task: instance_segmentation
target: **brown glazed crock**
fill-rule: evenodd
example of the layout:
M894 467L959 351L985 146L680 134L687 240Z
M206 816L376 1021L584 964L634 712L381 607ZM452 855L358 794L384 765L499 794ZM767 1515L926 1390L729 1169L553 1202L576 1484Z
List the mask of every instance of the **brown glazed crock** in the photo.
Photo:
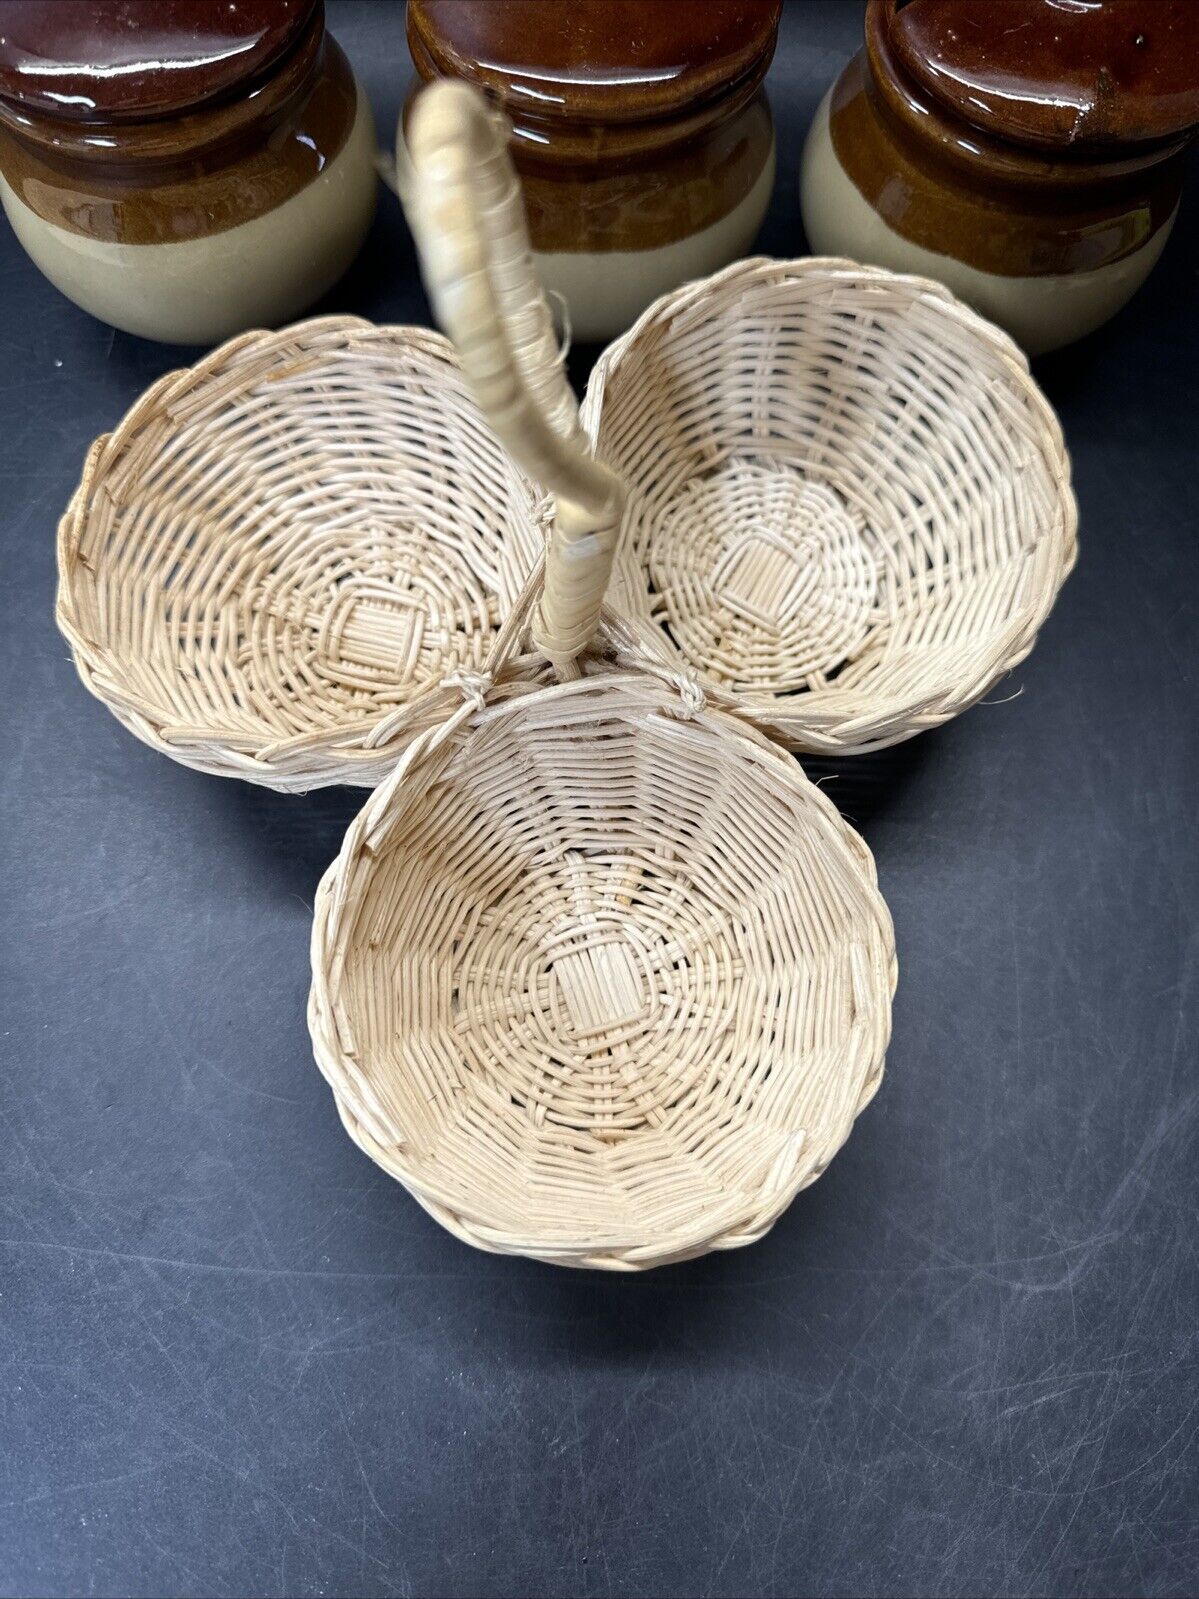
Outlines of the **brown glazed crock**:
M48 277L85 308L118 326L159 339L208 343L246 326L287 320L328 288L356 253L374 212L373 135L368 107L343 53L326 31L322 0L6 0L0 15L0 195L17 234Z
M812 248L938 277L1036 351L1064 344L1099 325L1134 293L1163 248L1179 202L1185 150L1199 119L1199 6L1192 0L1047 0L867 0L864 48L846 67L818 112L805 154L802 189L805 225Z
M603 339L621 330L657 294L733 260L748 248L764 213L773 176L773 126L763 82L775 45L782 0L567 0L407 0L408 44L421 82L452 75L481 86L513 122L512 154L522 180L534 250L544 282L568 300L576 336Z

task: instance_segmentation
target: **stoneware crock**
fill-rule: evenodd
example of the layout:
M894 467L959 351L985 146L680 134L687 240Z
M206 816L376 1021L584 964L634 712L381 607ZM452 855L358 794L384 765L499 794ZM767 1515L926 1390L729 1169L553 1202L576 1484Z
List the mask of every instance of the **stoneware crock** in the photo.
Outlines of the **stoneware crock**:
M937 278L1036 353L1064 345L1103 324L1130 298L1147 276L1166 243L1177 211L1186 149L1199 119L1199 3L1181 0L868 0L863 48L844 70L817 111L804 153L801 186L804 225L811 249Z
M0 10L0 196L12 226L30 256L57 288L93 315L124 330L167 342L210 343L246 328L288 321L324 293L352 261L371 223L376 189L374 133L369 105L342 52L326 31L321 0L6 0Z

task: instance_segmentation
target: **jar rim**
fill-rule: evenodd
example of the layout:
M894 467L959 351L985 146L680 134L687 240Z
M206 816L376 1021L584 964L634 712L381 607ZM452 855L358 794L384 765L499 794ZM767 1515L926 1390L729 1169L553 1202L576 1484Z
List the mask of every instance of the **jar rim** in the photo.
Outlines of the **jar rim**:
M462 0L408 0L407 41L418 73L426 81L439 76L458 77L483 89L515 120L536 125L582 124L600 126L649 123L693 114L703 105L758 85L766 73L775 49L783 0L708 0L698 8L689 0L658 0L650 9L640 0L534 0L505 0L505 8L488 9ZM608 49L596 38L601 15L614 42ZM687 30L699 35L694 60L687 59ZM629 29L619 28L622 9L629 12ZM706 36L695 27L697 13L703 20ZM595 25L580 30L579 16ZM650 19L660 28L651 39Z
M36 149L47 159L107 165L114 163L165 168L181 161L211 156L278 122L310 88L320 70L327 38L322 0L313 0L306 13L307 25L285 54L274 59L267 70L226 97L175 114L136 121L82 122L50 117L0 94L0 132Z
M988 181L1019 186L1051 188L1109 182L1138 174L1177 154L1189 143L1190 133L1153 143L1110 147L1105 151L1029 147L984 131L947 109L913 78L893 48L890 25L896 0L868 0L863 28L868 82L881 112L934 156L949 165L972 173L984 173Z
M946 113L997 139L1050 155L1085 154L1096 159L1186 136L1199 124L1199 8L1190 0L1103 0L1098 4L1062 4L1057 0L1007 0L999 10L964 0L872 0L893 54L913 82Z
M0 33L0 105L23 122L47 121L69 127L114 130L193 115L246 94L278 71L315 28L324 29L324 0L255 0L226 8L193 0L122 0L119 6L67 0L6 0ZM43 8L53 4L53 28L48 25Z

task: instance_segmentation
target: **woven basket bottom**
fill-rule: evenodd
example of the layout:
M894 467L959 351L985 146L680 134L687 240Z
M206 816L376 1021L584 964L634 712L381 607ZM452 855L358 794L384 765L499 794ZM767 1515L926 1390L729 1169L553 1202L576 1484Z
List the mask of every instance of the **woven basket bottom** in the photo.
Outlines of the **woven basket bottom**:
M719 958L711 940L729 920L714 907L686 906L686 869L674 850L651 857L624 850L592 856L574 851L548 866L544 878L516 881L465 930L454 965L455 1005L471 1019L460 1035L466 1069L490 1081L509 1099L515 1118L584 1132L601 1143L615 1144L684 1110L702 1091L702 1080L723 1040L735 1035L746 975L740 963ZM511 937L515 950L507 957L499 940ZM547 903L554 907L548 924L541 920Z
M426 722L444 715L436 687L461 671L480 671L544 538L550 505L504 451L471 398L452 347L440 335L414 328L376 328L355 318L326 318L234 339L191 368L165 375L91 451L59 531L57 617L84 683L138 738L187 765L292 793L342 782L375 786Z
M347 717L406 705L451 672L480 668L499 626L499 605L461 551L418 525L398 526L384 511L341 526L334 533L266 542L234 593L220 606L182 611L170 583L153 599L160 619L155 638L180 640L176 651L163 654L160 696L174 691L180 675L180 653L194 665L196 682L207 687L214 714L223 714L233 735L247 718L267 736L285 737L345 727ZM154 697L153 675L148 674L147 697Z
M676 492L646 512L642 530L656 616L691 663L718 681L777 692L822 687L863 644L870 629L878 581L877 563L859 512L849 510L834 490L787 462L734 456L706 475L692 477Z
M292 650L312 663L315 673L336 690L364 691L380 702L405 702L452 671L481 666L498 626L498 605L461 553L418 527L381 526L363 531L349 548L342 546L316 579L311 555L292 576L298 580L283 605L271 598L270 613L294 626ZM336 703L328 708L336 720Z

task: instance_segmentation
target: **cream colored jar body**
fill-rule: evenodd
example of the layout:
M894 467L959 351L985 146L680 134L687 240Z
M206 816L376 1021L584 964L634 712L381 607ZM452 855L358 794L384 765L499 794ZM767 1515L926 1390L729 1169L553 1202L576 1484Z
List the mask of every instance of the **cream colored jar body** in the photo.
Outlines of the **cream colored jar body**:
M776 173L775 145L772 136L768 159L747 193L726 215L696 233L660 246L629 250L534 252L534 262L543 285L552 294L560 295L568 307L572 336L582 341L606 341L628 328L653 301L679 285L710 274L749 252L765 216Z

